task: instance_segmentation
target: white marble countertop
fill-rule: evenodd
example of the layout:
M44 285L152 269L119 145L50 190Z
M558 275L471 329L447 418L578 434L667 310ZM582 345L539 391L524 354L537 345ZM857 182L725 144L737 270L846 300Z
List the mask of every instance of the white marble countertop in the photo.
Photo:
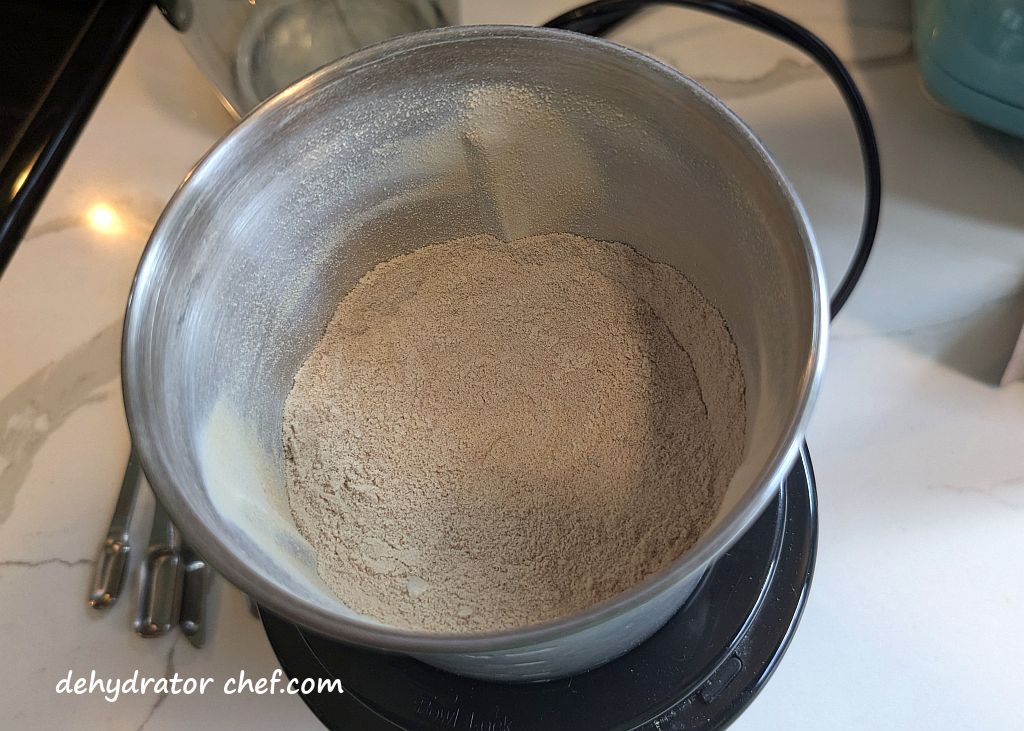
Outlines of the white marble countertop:
M823 35L849 63L869 102L881 144L886 190L879 244L861 285L834 327L828 372L809 435L820 497L820 544L813 588L799 631L775 676L734 729L1022 729L1024 571L1024 383L1001 389L993 385L1024 319L1024 143L973 125L939 109L923 92L909 44L909 10L904 3L793 0L775 4ZM198 676L269 675L277 665L259 623L248 614L242 595L219 581L214 622L208 646L197 652L179 634L143 641L129 629L131 599L102 616L84 605L94 553L109 518L129 447L118 380L120 322L130 279L151 225L188 167L232 124L170 29L154 12L109 87L0 283L4 346L0 353L0 684L0 706L12 728L318 728L318 723L296 696L126 696L111 704L96 696L57 695L54 686L69 671L111 677L173 673ZM795 184L809 211L833 282L837 280L858 230L862 190L857 147L841 103L825 78L794 51L745 29L681 11L658 10L616 37L680 67L720 95L760 134ZM464 7L464 21L540 23L572 2L481 2ZM148 530L148 494L135 523L141 534Z

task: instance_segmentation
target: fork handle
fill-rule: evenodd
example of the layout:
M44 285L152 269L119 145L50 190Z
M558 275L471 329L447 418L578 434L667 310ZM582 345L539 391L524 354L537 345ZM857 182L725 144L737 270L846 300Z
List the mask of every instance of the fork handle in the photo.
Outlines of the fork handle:
M118 498L110 523L107 536L102 543L98 553L94 575L88 601L92 607L101 610L111 607L116 601L123 587L130 555L129 529L141 478L141 470L133 448L128 460Z

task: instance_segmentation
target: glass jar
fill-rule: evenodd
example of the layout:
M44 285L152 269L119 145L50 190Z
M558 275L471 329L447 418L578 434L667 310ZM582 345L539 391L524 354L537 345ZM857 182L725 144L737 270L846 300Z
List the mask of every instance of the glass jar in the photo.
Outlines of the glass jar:
M262 101L319 67L361 48L405 33L455 24L457 16L457 0L161 0L157 4L172 26L179 31L188 50L202 71L214 84L225 107L238 119Z

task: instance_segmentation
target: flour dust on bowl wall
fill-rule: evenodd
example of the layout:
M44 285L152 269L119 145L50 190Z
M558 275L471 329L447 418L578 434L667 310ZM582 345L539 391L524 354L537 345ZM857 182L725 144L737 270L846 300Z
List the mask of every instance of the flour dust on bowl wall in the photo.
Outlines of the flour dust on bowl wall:
M123 381L133 439L160 499L191 540L226 577L277 614L336 640L409 654L462 675L527 681L567 675L604 663L642 642L682 605L703 573L763 511L795 456L824 361L825 323L820 266L807 222L789 186L751 133L713 97L669 67L615 44L561 31L499 26L443 29L406 36L354 54L294 84L248 117L211 151L175 195L154 231L138 272L126 322Z

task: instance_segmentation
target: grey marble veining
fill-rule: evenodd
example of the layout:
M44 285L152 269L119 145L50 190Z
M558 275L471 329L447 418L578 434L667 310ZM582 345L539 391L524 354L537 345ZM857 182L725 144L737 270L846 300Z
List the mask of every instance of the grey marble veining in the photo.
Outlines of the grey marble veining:
M55 564L67 567L75 567L89 565L93 565L94 558L83 558L74 560L70 560L61 558L48 558L45 559L29 561L23 560L0 560L0 569L5 568L33 568Z
M705 75L697 76L696 80L710 91L723 99L732 100L768 93L794 83L821 76L823 72L820 67L812 62L803 63L787 58L781 58L770 69L751 79L732 79L724 77ZM913 47L908 41L907 45L901 50L885 55L847 63L848 68L858 70L872 70L910 63L914 62Z
M118 319L58 360L41 368L0 399L0 487L0 526L6 521L12 511L15 499L32 467L34 456L48 437L82 406L109 398L109 394L101 393L101 388L119 376L121 323Z
M150 722L154 716L168 697L168 693L162 693L157 695L147 714L137 726L135 731L142 731ZM179 645L180 639L176 637L167 651L165 667L163 673L163 677L172 677L177 671L175 664L175 653Z
M960 496L973 496L1015 512L1024 512L1024 474L1015 477L988 484L941 484L929 485L929 489L949 493Z

